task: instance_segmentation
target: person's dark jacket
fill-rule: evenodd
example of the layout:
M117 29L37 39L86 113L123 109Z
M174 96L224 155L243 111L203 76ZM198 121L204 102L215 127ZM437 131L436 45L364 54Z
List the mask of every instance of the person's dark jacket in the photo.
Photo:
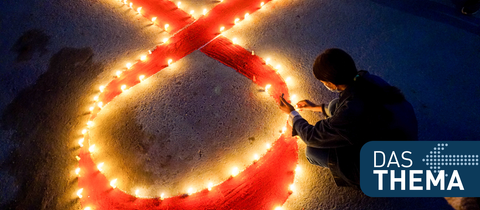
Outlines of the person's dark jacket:
M294 121L292 136L299 135L307 146L317 148L329 148L328 165L338 186L352 185L359 186L360 181L359 176L359 160L361 147L367 142L373 140L417 140L417 134L418 130L416 117L412 106L404 97L402 93L395 87L391 86L378 76L372 75L365 71L360 71L352 84L348 85L346 89L340 93L339 101L335 110L331 117L319 121L313 126L302 118Z

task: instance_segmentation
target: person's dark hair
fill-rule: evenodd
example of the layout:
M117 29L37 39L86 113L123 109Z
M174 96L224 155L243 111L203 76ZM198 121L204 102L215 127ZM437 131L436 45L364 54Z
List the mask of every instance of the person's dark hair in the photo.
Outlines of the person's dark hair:
M350 84L353 80L357 73L357 69L353 60L349 54L344 51L340 49L335 48L331 48L324 51L324 52L317 56L313 66L313 73L316 78L323 81L330 82L336 85L341 85Z

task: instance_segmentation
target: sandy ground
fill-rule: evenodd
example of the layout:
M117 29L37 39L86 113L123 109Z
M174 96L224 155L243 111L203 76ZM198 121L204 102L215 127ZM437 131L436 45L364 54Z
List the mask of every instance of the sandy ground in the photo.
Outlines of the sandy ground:
M154 47L167 35L140 16L113 0L47 1L23 0L0 2L0 53L0 110L1 114L0 151L0 209L82 209L75 196L76 180L73 171L76 165L77 141L88 117L88 109L99 85L108 82L117 70ZM332 1L294 0L290 1L273 1L224 34L228 38L236 37L241 45L265 58L270 57L274 66L281 65L281 75L292 79L289 89L298 99L307 98L323 104L334 98L311 74L311 65L318 52L330 47L344 48L356 61L358 67L379 75L402 90L415 109L419 123L420 140L480 140L479 88L475 79L480 77L480 18L476 16L467 17L460 14L461 1L438 0L432 1L376 1ZM205 186L206 181L220 182L227 177L231 166L244 167L253 153L277 137L285 119L273 101L247 79L200 52L196 51L111 102L97 119L92 139L101 151L94 161L105 162L106 178L120 177L119 187L131 193L139 188L144 196L157 196L160 190L174 195L185 191L187 186ZM328 171L308 164L304 155L304 145L300 142L299 161L302 171L296 178L297 188L284 205L284 209L450 209L479 209L475 199L448 199L450 206L444 198L369 198L358 190L336 187ZM215 7L216 1L182 1L186 11ZM321 118L317 114L305 112L303 116L313 123Z

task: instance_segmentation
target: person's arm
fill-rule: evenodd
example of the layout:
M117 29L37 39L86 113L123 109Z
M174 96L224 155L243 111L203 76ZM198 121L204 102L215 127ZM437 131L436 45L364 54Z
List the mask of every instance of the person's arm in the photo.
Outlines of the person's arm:
M322 106L320 105L318 105L308 100L304 100L297 102L297 104L296 104L299 109L308 110L318 112L322 112Z
M319 148L333 148L351 145L353 144L348 140L355 136L351 136L358 126L356 126L359 118L358 114L359 110L362 105L357 103L349 102L347 104L337 108L336 114L330 118L318 121L315 125L310 125L305 119L294 117L292 127L292 135L299 135L303 141L307 144L307 146Z

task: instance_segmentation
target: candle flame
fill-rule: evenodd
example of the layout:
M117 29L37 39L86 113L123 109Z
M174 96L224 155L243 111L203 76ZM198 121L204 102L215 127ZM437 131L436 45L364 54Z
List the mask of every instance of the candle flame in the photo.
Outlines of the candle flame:
M106 87L102 85L100 86L99 87L100 92L103 92L105 88Z
M165 27L165 30L166 32L169 26L169 24L165 24L164 29Z
M104 170L102 168L104 164L103 161L101 164L100 162L97 166L97 169L101 172Z
M132 65L131 63L127 63L126 66L127 69L129 69L133 66Z
M193 194L194 190L193 192L193 188L189 188L187 192L189 196L190 195Z
M221 27L220 28L220 32L224 31L225 27L223 26Z
M213 183L210 182L208 185L208 191L212 191L211 190L213 186Z
M75 170L75 174L78 175L79 175L80 170L81 169L77 167Z
M79 189L77 192L77 196L80 198L82 198L82 196L83 188Z
M235 25L236 24L241 20L238 18L236 18L234 21Z
M238 167L234 167L232 170L232 177L234 177L238 175L239 174L239 170Z
M110 184L115 190L116 186L117 179L115 179L111 181Z
M122 85L121 88L122 91L125 91L127 87L125 86L127 85Z
M98 107L101 108L102 108L103 104L103 102L98 102Z
M139 78L140 81L142 82L145 77L145 75L140 75Z
M140 60L143 61L144 61L148 58L146 57L148 56L145 55L141 56Z
M203 9L203 15L206 15L207 11L207 9Z
M83 147L84 138L81 138L78 142L78 144L81 146L79 147Z
M89 147L89 151L90 153L94 152L95 148L95 144L94 144Z
M150 20L153 22L158 18L156 17L154 17Z
M173 61L174 60L170 59L168 61L168 66L170 66Z
M139 7L138 9L137 7L137 13L141 14L140 13L140 12L142 8L143 7Z

